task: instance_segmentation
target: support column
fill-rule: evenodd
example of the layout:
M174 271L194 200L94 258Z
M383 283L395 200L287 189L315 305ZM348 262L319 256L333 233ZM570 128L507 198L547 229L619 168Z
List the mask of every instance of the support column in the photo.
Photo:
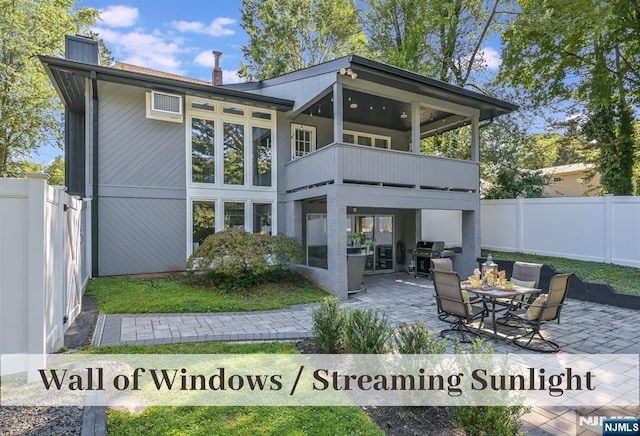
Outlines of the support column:
M411 107L411 136L412 152L420 155L420 104L416 102L412 102Z
M335 143L339 143L343 141L343 91L342 84L336 81L333 85L333 111L334 117L333 121L334 141Z
M462 210L462 254L455 258L455 270L459 273L461 277L465 277L470 276L477 264L476 260L481 254L480 221L480 214L479 209L473 210Z
M480 162L480 149L479 116L475 115L471 117L471 160L476 162Z
M338 197L337 192L334 190L327 194L327 231L328 245L327 249L328 263L328 269L331 279L331 289L335 295L342 299L348 298L347 265L346 235L345 225L347 213L346 205L340 203Z

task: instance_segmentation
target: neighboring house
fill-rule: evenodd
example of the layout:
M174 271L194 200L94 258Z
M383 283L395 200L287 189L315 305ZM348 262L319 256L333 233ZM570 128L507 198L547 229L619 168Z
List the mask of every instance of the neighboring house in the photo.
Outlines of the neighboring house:
M338 296L347 296L346 256L353 232L375 240L373 261L367 266L371 273L405 270L409 251L421 237L421 209L462 210L462 251L455 260L455 267L463 276L471 272L480 253L479 138L480 123L517 109L512 104L355 55L348 56L257 83L218 85L123 65L115 69L98 65L97 43L84 37L67 37L66 58L40 57L65 105L67 182L69 192L91 200L92 223L87 236L92 246L93 276L99 276L185 270L185 261L208 234L228 228L243 228L251 232L281 233L296 237L305 249L305 261L298 269ZM471 125L470 161L420 155L420 138ZM216 60L213 83L220 83L221 71Z
M594 172L594 164L577 163L573 164L544 168L539 170L541 174L547 178L549 183L544 189L543 197L569 197L596 196L600 195L599 189L600 185L600 175Z

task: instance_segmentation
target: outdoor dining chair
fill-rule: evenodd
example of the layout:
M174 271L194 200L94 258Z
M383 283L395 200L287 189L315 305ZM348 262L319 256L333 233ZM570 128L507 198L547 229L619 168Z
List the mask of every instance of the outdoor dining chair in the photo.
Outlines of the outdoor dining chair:
M522 326L527 332L523 335L517 336L513 339L513 343L518 346L530 350L542 352L554 353L560 350L560 346L557 343L545 338L540 332L543 324L553 321L559 322L560 315L566 296L570 277L574 274L571 273L555 274L551 280L548 294L539 295L532 304L522 303L527 308L521 310L512 312L511 316L518 319L522 322Z
M514 264L510 281L515 285L532 288L538 288L542 268L543 264L516 261ZM509 321L512 319L511 314L512 311L520 308L522 303L532 303L536 298L534 294L529 295L523 295L512 299L500 298L496 300L496 304L508 307L507 311L497 322L504 325L509 325Z
M481 326L485 316L489 313L483 302L482 308L472 304L461 288L459 275L456 272L433 269L432 271L437 302L439 311L447 316L452 316L456 319L452 324L451 328L440 331L440 337L447 338L458 336L463 343L471 342L470 337L479 337L478 333L471 330L467 325L473 321L479 319Z

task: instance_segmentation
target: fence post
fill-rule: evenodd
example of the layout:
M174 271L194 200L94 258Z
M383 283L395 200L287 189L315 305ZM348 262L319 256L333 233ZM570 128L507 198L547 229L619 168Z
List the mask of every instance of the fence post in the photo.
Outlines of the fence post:
M516 252L520 253L524 253L523 249L524 241L524 227L523 220L524 216L523 209L523 197L517 197L516 202L516 233L517 231L516 240Z
M612 254L612 204L613 194L605 194L603 198L604 220L603 238L604 244L604 263L611 264Z
M29 273L27 279L27 346L26 350L28 354L44 356L47 352L46 345L46 335L45 316L46 312L45 301L46 273L45 240L46 232L45 230L47 175L38 173L27 173L28 182L27 217L27 257L29 264ZM28 378L34 377L38 369L44 367L38 357L30 356L28 364Z

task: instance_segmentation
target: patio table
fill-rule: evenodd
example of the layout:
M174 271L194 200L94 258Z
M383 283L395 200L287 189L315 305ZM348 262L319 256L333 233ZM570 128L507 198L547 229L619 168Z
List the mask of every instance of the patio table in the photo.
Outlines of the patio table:
M518 286L513 285L513 289L509 289L486 285L484 284L479 288L472 287L469 281L463 281L461 284L461 288L469 292L472 292L483 298L483 301L489 300L491 303L493 335L493 339L497 341L497 335L496 310L495 306L498 298L510 298L512 299L518 296L537 294L541 292L541 289Z

